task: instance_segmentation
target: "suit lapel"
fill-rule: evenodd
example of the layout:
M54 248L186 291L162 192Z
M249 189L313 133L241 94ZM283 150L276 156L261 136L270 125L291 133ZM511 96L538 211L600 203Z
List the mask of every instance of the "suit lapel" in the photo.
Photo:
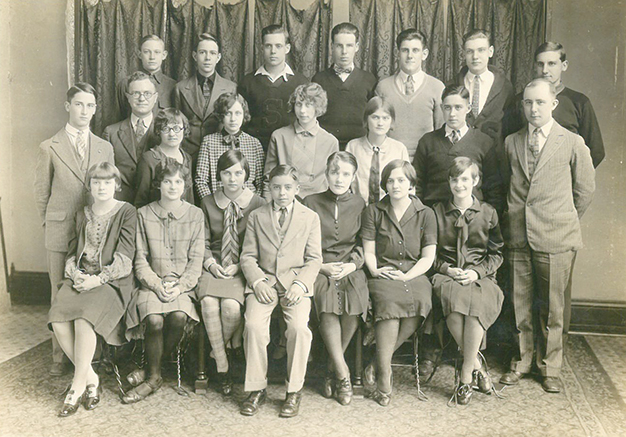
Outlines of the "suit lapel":
M135 164L137 164L137 156L135 140L134 132L132 130L130 119L125 119L122 123L118 132L118 136L122 145Z
M194 73L194 76L188 79L185 87L182 88L182 93L187 102L192 110L199 119L203 119L203 107L202 103L203 99L200 95L201 91L197 81L197 78Z
M503 88L502 84L504 79L499 75L492 71L494 75L494 81L488 94L483 109L479 115L479 118L485 112L485 108L487 108L494 99L502 92Z
M103 140L92 133L90 133L89 144L89 156L86 168L87 170L91 167L92 163L99 162L103 162L102 156L103 154ZM85 176L83 173L83 181L85 180Z
M292 213L292 217L282 242L281 245L286 245L298 235L300 229L301 229L305 222L303 215L306 214L303 206L297 201L295 201Z
M67 134L64 129L53 136L51 148L59 158L80 181L84 183L84 175L80 168L76 154Z
M276 226L273 221L273 208L270 202L265 208L259 215L259 219L261 231L265 234L267 238L277 249L280 247L281 243Z
M547 138L543 148L539 155L539 159L536 165L535 173L541 169L550 159L556 152L563 142L565 138L562 131L563 128L555 122Z
M224 85L225 81L216 71L215 76L215 80L209 101L209 102L204 108L204 117L205 119L213 112L214 104L217 99L222 93L226 91Z
M527 179L530 180L526 156L526 139L528 135L528 129L526 128L521 131L514 137L515 149L517 153L520 164Z

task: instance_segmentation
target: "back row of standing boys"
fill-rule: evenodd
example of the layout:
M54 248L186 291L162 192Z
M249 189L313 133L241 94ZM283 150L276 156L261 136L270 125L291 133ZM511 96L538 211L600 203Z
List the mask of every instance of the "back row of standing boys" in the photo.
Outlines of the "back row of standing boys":
M224 394L232 388L226 346L241 344L241 311L245 304L246 399L240 411L253 416L265 400L270 313L279 302L285 318L288 365L287 395L280 416L298 415L311 338L308 322L312 296L330 361L323 393L347 405L353 393L343 353L372 300L378 360L366 368L366 378L377 385L371 398L386 406L391 396L391 356L431 312L431 293L436 295L435 319L444 318L464 357L453 398L460 403L469 402L474 384L486 393L493 387L478 349L485 332L501 312L502 294L495 281L504 240L507 246L519 349L501 383L514 385L531 370L534 352L545 391L558 392L563 349L562 332L567 329L571 275L576 252L582 245L579 221L595 190L594 170L605 154L594 110L586 96L563 86L561 75L569 67L562 45L547 41L535 51L535 78L518 97L504 74L488 63L495 50L486 31L474 30L463 39L466 65L449 87L421 69L429 51L423 33L409 28L398 35L399 72L378 82L372 74L353 66L359 46L359 30L347 22L332 29L332 67L315 75L311 83L284 62L290 49L288 33L278 24L262 31L264 64L237 86L214 71L221 57L218 40L202 33L194 52L197 74L177 83L159 70L167 54L161 38L145 36L138 53L143 69L118 82L119 111L125 119L106 128L102 140L88 131L96 108L95 90L88 84L76 84L67 92L68 125L40 146L35 186L38 207L44 224L53 302L49 321L55 333L52 374L63 373L63 352L75 363L75 376L60 415L73 414L82 402L90 410L100 402L99 382L90 364L93 351L84 344L83 330L118 345L128 338L144 337L148 366L128 376L135 386L123 400L136 403L161 386L161 356L171 354L188 321L199 321L191 296L199 300ZM139 207L136 216L99 186L111 179L118 190L116 198ZM541 300L540 333L535 347L532 308L534 298ZM118 311L89 301L89 290L98 299L119 299ZM140 291L121 285L133 267ZM85 307L105 309L108 314L85 314ZM432 369L428 350L419 370ZM85 187L94 203L86 208ZM434 266L433 286L425 274ZM505 239L500 234L499 217L503 222ZM118 290L111 295L93 290Z

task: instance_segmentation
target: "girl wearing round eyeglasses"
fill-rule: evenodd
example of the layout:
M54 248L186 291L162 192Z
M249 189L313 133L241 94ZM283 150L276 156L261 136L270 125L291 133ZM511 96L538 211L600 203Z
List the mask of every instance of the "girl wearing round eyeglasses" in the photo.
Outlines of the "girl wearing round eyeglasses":
M154 129L160 142L154 147L143 154L138 164L136 179L136 195L134 204L138 208L157 200L160 195L157 187L153 184L156 168L163 161L175 161L182 165L189 170L185 184L185 190L182 199L194 205L194 194L191 176L192 172L192 157L180 147L183 139L189 135L189 125L187 117L176 108L166 108L158 112L154 122Z

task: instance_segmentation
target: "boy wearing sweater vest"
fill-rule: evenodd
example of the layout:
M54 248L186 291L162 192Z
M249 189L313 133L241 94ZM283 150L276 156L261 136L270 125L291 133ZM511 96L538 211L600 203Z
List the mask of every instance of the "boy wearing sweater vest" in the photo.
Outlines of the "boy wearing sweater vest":
M374 93L376 78L371 73L355 67L354 58L359 49L360 32L355 25L346 22L337 25L332 29L331 36L332 42L331 49L333 63L331 67L314 75L312 81L321 85L328 94L328 107L326 113L319 118L320 125L339 140L340 149L344 150L348 141L365 135L362 120L365 106Z
M424 134L440 128L443 124L443 116L441 110L441 95L444 89L444 84L439 80L425 73L422 69L422 65L428 56L426 36L416 29L411 28L403 31L397 36L396 43L399 53L399 60L400 70L394 75L381 80L376 89L376 94L383 97L392 104L397 115L394 130L390 133L391 137L403 143L407 148L412 161L419 141Z
M288 101L291 95L298 86L307 83L308 79L300 73L294 72L286 62L286 57L290 50L289 35L286 29L279 25L274 24L266 27L262 31L262 40L264 64L253 73L246 75L240 83L238 91L248 103L251 117L248 129L250 135L260 140L265 151L267 150L270 138L273 131L289 124L294 120L290 117Z

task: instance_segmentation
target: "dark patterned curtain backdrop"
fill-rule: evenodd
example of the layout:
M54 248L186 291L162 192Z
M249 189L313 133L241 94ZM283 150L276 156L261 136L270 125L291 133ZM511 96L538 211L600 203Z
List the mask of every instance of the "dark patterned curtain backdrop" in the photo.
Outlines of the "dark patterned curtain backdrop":
M261 30L268 25L284 23L290 35L291 45L291 50L288 56L288 63L295 70L300 72L310 79L317 72L327 68L329 55L328 48L332 17L331 1L325 0L314 0L307 9L301 10L294 8L288 0L256 0L254 33L255 37L254 68L258 68L262 63L262 51Z
M428 36L430 54L423 69L446 83L451 81L464 64L462 49L462 36L473 28L484 28L493 34L495 52L492 62L509 76L518 91L532 78L532 55L535 48L544 41L546 21L545 4L547 0L352 0L350 4L350 21L359 27L363 33L360 51L356 59L361 67L373 72L379 79L392 74L397 68L397 52L393 38L404 29L415 26Z

